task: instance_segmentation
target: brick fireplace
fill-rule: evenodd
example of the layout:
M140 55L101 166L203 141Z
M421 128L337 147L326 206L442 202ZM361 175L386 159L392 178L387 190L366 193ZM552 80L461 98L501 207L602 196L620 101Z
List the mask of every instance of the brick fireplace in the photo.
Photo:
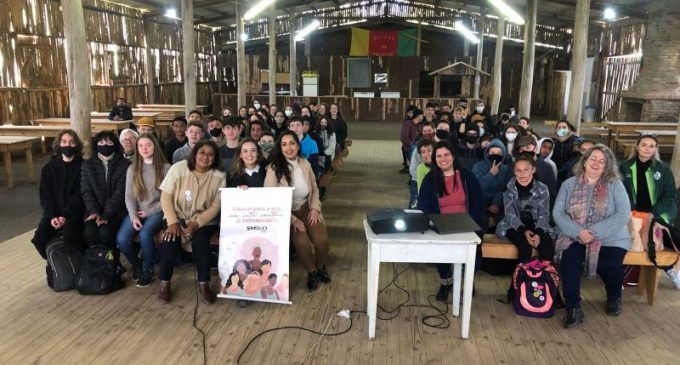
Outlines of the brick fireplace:
M643 48L642 69L636 81L628 91L622 93L620 113L618 119L624 121L659 122L677 122L680 114L680 37L680 11L676 0L654 0L648 5L649 17Z

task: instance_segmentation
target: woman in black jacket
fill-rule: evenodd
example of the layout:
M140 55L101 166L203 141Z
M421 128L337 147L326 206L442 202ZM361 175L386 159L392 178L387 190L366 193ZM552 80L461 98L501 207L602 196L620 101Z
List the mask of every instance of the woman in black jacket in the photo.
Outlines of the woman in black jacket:
M126 214L125 199L126 174L130 162L123 157L120 143L112 131L103 131L96 134L93 139L92 145L95 149L91 158L83 162L81 176L81 190L85 208L85 228L84 235L89 246L102 245L116 252L116 234Z
M77 250L83 252L86 246L82 235L83 227L83 208L80 190L80 180L83 144L74 130L64 129L58 133L53 144L55 154L42 169L39 192L40 202L44 212L33 237L32 242L42 257L46 259L46 245L57 230L61 230L64 240Z
M336 103L332 103L329 108L331 121L334 125L336 137L336 141L339 147L338 151L343 151L346 146L346 139L348 135L348 126L341 113L340 113L338 105Z
M239 158L234 158L230 172L227 179L227 187L239 187L243 186L252 187L263 187L266 174L266 164L260 147L256 141L249 137L241 142L237 149L236 154Z

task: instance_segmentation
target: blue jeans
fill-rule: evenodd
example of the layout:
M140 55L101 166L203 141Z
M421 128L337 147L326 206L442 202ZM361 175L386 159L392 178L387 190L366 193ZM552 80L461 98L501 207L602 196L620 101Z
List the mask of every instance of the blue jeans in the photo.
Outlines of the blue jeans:
M162 228L163 216L163 212L158 212L142 220L143 226L139 232L140 241L143 257L143 269L147 271L153 271L154 265L154 235ZM139 263L139 259L132 243L132 239L137 232L134 228L129 217L125 217L118 232L116 240L118 246L131 264L135 265Z
M409 192L410 196L409 199L409 203L410 203L417 200L418 196L417 183L415 180L411 180L410 183L409 188Z

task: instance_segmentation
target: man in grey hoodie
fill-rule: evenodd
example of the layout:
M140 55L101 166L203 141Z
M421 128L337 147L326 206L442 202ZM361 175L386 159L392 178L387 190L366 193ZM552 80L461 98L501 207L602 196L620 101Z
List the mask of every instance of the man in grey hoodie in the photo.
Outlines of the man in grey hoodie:
M473 166L472 171L480 183L483 193L484 204L488 218L493 218L496 223L502 218L503 212L503 193L509 180L512 176L511 167L503 163L507 153L503 142L494 138L484 152L484 159L478 162ZM489 226L495 228L495 223Z

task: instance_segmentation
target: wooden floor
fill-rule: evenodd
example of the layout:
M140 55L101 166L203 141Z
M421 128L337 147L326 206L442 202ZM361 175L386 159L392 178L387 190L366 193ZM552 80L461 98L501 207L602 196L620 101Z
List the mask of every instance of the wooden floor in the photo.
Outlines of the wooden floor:
M294 330L266 334L256 341L242 359L241 364L300 364L304 359L307 364L538 364L586 363L611 364L663 363L677 364L680 357L680 291L675 291L664 274L655 306L651 307L631 289L624 292L624 313L617 319L606 317L603 312L603 287L599 282L589 281L584 284L584 307L586 322L581 328L564 330L561 325L562 311L547 321L516 316L510 306L496 302L505 292L509 278L478 273L476 280L477 295L473 298L470 340L461 340L459 321L451 316L451 327L443 330L424 327L421 317L432 313L432 309L404 308L393 321L378 321L375 341L368 340L366 314L355 313L352 329L346 335L323 338L315 348L319 336ZM178 271L173 284L176 297L170 305L160 305L156 299L158 281L148 288L129 287L108 296L86 297L73 293L54 293L45 286L44 265L30 243L31 233L27 233L0 244L0 364L199 364L203 361L201 336L192 326L195 297L192 266L185 266ZM408 200L407 175L397 174L400 163L398 142L355 140L350 155L334 180L323 209L332 239L330 272L334 281L311 294L304 290L305 276L298 262L292 264L291 295L293 305L254 304L242 310L231 301L221 300L213 306L198 306L198 324L207 334L208 364L232 364L251 338L264 330L279 326L303 326L322 331L330 321L329 334L348 328L349 321L333 315L343 309L366 310L366 244L361 226L367 209L404 206ZM431 265L413 265L397 281L411 294L410 303L422 305L437 289L436 271ZM406 297L402 292L390 287L378 299L383 307L392 308ZM393 264L382 264L381 287L392 278ZM397 270L405 269L407 264L398 264Z

